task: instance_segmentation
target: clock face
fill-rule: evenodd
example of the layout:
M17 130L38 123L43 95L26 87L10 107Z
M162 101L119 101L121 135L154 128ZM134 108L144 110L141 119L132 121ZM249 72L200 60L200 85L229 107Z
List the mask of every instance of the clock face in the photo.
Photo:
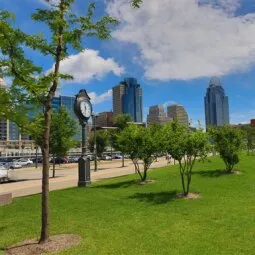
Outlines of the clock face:
M80 108L82 115L86 118L90 118L91 114L91 104L90 106L89 102L85 101L82 101L80 104Z

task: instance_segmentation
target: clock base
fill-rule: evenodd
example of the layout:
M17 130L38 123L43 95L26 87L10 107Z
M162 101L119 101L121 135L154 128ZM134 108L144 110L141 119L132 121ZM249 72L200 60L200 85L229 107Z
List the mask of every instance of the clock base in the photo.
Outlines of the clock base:
M78 187L87 187L91 183L90 174L90 159L85 156L81 156L78 161L79 174Z

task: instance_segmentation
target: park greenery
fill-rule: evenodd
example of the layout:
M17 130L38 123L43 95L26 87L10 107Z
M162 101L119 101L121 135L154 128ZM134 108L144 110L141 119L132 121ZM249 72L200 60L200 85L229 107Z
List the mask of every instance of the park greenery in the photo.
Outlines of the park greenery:
M60 253L69 255L92 254L132 255L137 254L169 254L173 255L186 254L194 255L215 254L223 255L230 254L253 254L255 247L254 241L255 231L255 223L252 219L254 214L254 188L255 174L254 169L255 157L241 153L238 168L244 170L242 175L227 175L220 169L224 169L224 164L219 156L213 157L208 161L196 163L193 170L192 190L201 194L201 199L190 200L177 198L176 194L180 192L179 166L169 166L148 172L148 178L157 181L149 185L137 185L137 175L131 175L93 183L91 188L85 189L75 188L50 192L51 200L50 206L51 212L51 233L55 234L64 233L73 233L81 236L82 240L77 246ZM27 239L31 239L38 235L40 228L39 219L40 209L39 205L40 199L39 195L15 199L11 205L1 207L0 212L1 223L0 254L9 246Z
M55 158L60 157L67 156L69 150L75 147L77 142L74 138L74 136L77 132L78 127L76 121L72 119L72 118L68 112L65 107L60 107L60 109L52 112L52 117L50 129L51 129L50 136L50 154L52 155L53 163L53 177L55 177ZM42 149L43 145L43 113L38 113L32 120L31 118L29 125L26 126L24 132L30 135L35 142L36 145Z
M223 127L211 128L210 131L210 136L212 140L212 142L215 146L216 149L219 153L225 164L227 173L231 173L235 165L239 163L239 154L244 145L243 143L244 141L245 134L239 128L228 126L221 126Z
M101 130L96 132L96 140L97 156L102 157L103 153L108 145L109 145L109 139L107 131ZM95 142L94 133L91 133L88 140L88 148L91 152L95 152L94 151Z
M155 152L157 152L157 142L155 139L153 129L150 127L146 128L138 126L134 124L130 124L120 132L117 135L117 143L123 148L122 152L130 155L130 159L131 159L135 167L135 171L139 174L142 182L145 182L147 178L147 172L149 168L153 162L155 158ZM143 162L143 173L140 169L139 159Z
M199 129L193 131L186 127L181 125L177 122L172 122L164 127L162 135L165 148L166 151L178 162L183 192L183 195L186 196L189 194L190 186L192 178L192 171L195 163L198 158L203 159L207 156L208 152L208 137L206 133Z
M243 130L244 134L244 144L246 148L248 156L249 155L253 154L253 153L255 149L255 127L254 127L250 125L241 125L241 130Z
M122 154L122 167L126 166L125 165L124 158L125 148L125 144L124 144L117 142L118 136L125 128L127 128L132 119L131 118L129 115L125 114L121 114L117 116L116 116L114 120L114 124L117 129L113 130L109 132L109 136L111 145L116 150L121 152Z

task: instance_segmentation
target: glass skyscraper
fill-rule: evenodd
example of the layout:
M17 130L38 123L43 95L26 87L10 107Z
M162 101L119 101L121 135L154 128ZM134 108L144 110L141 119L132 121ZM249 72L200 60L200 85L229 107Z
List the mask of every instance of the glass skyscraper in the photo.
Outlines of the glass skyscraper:
M133 78L125 78L123 82L122 82L117 86L113 88L113 112L114 116L116 116L120 114L129 114L132 119L132 121L137 122L142 122L143 120L142 94L142 90L140 86L137 82L137 79Z
M74 109L74 105L75 97L73 96L63 96L59 95L61 96L55 96L53 99L52 103L52 107L53 111L55 110L59 110L61 106L65 107L67 111L71 117L72 118L77 122L77 127L79 127L78 122L78 120L75 114ZM81 139L81 133L79 128L77 131L77 134L73 137L76 139Z
M213 126L222 126L226 124L229 124L229 107L228 98L225 94L225 92L222 86L219 78L215 77L214 77L210 80L209 85L207 89L206 95L204 99L205 109L205 113L206 127Z

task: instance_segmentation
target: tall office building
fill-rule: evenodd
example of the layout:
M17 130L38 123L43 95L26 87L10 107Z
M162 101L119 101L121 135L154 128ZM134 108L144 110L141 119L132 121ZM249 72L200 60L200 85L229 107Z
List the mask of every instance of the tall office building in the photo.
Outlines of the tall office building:
M210 79L209 86L207 89L206 96L204 97L205 111L205 115L206 125L207 129L210 125L218 126L221 126L227 124L229 124L229 109L228 98L225 94L225 92L222 86L219 78L215 77L214 77Z
M71 117L72 118L77 122L77 127L80 127L79 126L78 120L77 118L74 111L74 105L75 97L73 96L64 96L58 95L54 97L52 101L52 106L53 110L59 110L59 108L63 106L67 111ZM78 128L77 133L74 137L76 139L81 139L81 132L79 128Z
M9 133L8 126L8 120L4 119L3 120L1 116L0 119L0 141L6 141L8 138L8 131ZM5 82L1 77L0 79L0 89L2 89L6 90L7 88L7 84Z
M114 117L115 117L120 114L129 114L132 119L132 121L137 122L142 122L143 120L143 114L142 93L142 89L135 78L125 78L120 84L112 88L113 94L113 113Z
M187 127L189 126L189 120L188 115L186 111L182 105L179 105L175 104L177 105L172 105L167 107L167 113L168 117L172 118L172 119L177 121L181 124Z
M147 116L147 123L150 124L165 124L172 120L171 119L171 118L166 115L168 114L164 111L164 107L161 105L154 105L156 106L151 106L149 109L149 114Z
M77 118L74 111L74 105L75 97L73 96L65 96L57 95L59 96L55 96L52 101L52 106L53 110L59 110L60 107L63 106L65 107L67 111L73 119L77 120Z

